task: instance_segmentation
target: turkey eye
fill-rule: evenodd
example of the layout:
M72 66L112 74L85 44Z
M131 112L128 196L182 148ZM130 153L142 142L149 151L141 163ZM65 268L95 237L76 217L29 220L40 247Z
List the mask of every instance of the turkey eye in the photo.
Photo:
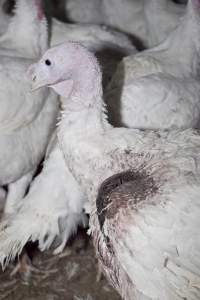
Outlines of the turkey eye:
M48 66L52 65L51 64L51 62L48 58L46 61L45 59L45 64Z

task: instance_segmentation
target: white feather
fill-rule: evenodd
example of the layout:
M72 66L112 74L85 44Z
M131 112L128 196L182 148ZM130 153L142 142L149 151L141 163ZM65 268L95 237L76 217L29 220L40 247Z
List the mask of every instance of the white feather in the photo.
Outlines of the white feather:
M62 154L58 146L55 134L49 146L48 155L44 163L43 169L33 182L31 186L28 194L25 198L18 202L17 210L2 222L0 233L0 260L4 269L8 262L20 254L23 248L28 241L39 241L39 248L43 251L49 248L57 238L57 247L54 252L56 254L62 251L70 236L76 232L78 225L86 225L87 222L82 210L86 198L80 189L78 184L66 167Z

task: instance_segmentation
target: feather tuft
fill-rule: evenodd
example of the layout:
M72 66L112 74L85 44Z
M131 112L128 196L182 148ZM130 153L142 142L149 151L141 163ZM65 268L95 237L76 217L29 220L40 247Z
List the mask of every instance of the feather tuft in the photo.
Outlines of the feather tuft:
M31 241L33 242L38 241L39 245L39 249L42 251L49 249L52 244L56 241L56 249L54 250L54 254L60 253L63 249L68 239L71 235L76 233L77 228L77 224L86 226L86 220L84 215L74 214L67 216L52 216L41 214L35 211L35 213L28 214L24 211L16 215L11 215L4 220L1 225L0 230L0 262L4 271L6 266L18 256L20 255L23 249L27 242Z

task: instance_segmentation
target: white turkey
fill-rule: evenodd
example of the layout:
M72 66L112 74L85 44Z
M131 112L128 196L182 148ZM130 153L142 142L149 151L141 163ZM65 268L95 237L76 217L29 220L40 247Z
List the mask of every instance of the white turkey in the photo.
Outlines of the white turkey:
M149 50L124 58L118 67L107 89L106 96L106 101L108 105L112 124L116 126L122 125L128 127L146 129L159 129L199 127L200 115L200 96L199 73L199 57L200 41L199 37L200 27L200 10L199 3L194 0L189 0L186 13L179 26L171 33L167 39L158 46Z
M79 183L88 198L91 209L90 229L94 240L95 249L107 277L124 299L163 299L167 300L200 299L200 240L198 239L200 222L200 207L199 203L200 183L200 137L199 132L191 129L170 131L155 131L120 128L114 128L107 122L107 115L102 95L101 72L97 61L93 54L81 45L73 42L68 42L48 50L37 63L32 66L31 70L32 86L33 90L48 86L54 89L62 98L63 112L58 131L59 144L63 152L66 164ZM107 178L119 173L123 173L112 178ZM5 255L0 248L1 258Z
M10 16L12 13L13 5L12 1L4 0L0 0L0 35L4 34L7 29L9 21L10 21ZM6 189L2 188L0 188L0 211L2 211L5 204L6 194Z
M56 123L58 107L57 96L48 89L34 93L30 93L30 84L26 78L25 73L29 65L39 58L48 47L46 21L41 9L39 0L18 0L17 2L15 14L12 19L5 34L0 37L0 80L1 84L0 91L0 104L1 108L0 113L0 171L0 186L8 185L8 194L5 209L6 214L14 212L17 201L23 197L26 190L38 165L44 156L48 140Z
M180 18L184 12L186 6L176 4L170 0L124 0L126 1L118 0L87 0L83 1L79 0L66 0L66 13L69 20L76 22L84 23L105 24L139 38L147 46L153 46L157 44L167 37L170 31L176 27L179 22Z
M99 60L103 70L103 77L105 86L107 85L116 69L117 65L125 55L126 56L137 53L136 48L126 34L121 33L115 30L110 30L107 26L103 26L90 24L73 24L62 22L54 18L52 18L49 23L50 43L52 47L63 42L72 40L81 42L85 46L96 54ZM4 13L4 17L8 23L11 17ZM14 1L11 2L9 10L13 12ZM49 3L46 3L46 9L47 10Z
M51 40L51 47L61 43L65 41L72 40L78 41L82 43L92 51L97 50L95 51L101 50L106 43L118 47L122 49L123 48L128 52L135 50L135 48L132 43L128 36L124 34L114 30L112 30L108 27L104 25L100 26L92 24L75 24L65 23L58 20L52 17Z
M57 254L60 253L71 235L76 232L78 225L87 225L87 219L83 212L83 208L86 198L78 184L66 166L62 153L58 145L56 134L54 134L48 147L46 156L42 171L35 179L31 185L28 194L18 204L16 211L3 221L1 225L0 242L1 240L1 253L11 253L4 261L1 255L1 260L5 266L9 260L22 252L23 248L28 241L38 241L39 247L42 251L47 250L56 241L57 246L53 253ZM30 265L27 269L31 269Z

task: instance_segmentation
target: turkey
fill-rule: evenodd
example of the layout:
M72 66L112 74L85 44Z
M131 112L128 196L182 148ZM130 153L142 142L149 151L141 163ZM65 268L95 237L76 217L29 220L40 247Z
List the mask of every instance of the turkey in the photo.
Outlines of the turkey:
M55 90L61 97L63 112L61 121L58 130L58 138L60 146L63 152L66 165L72 173L88 197L90 213L90 228L94 241L95 248L102 267L107 277L124 299L150 300L155 299L175 300L200 299L200 241L198 237L200 222L199 216L200 212L199 198L200 188L200 137L199 132L192 129L167 131L156 131L120 128L114 128L108 123L106 110L103 100L100 67L94 55L78 43L68 42L48 50L37 63L33 65L29 74L32 81L32 89L36 90L48 86ZM6 255L0 250L2 260Z
M185 6L176 4L170 0L124 0L126 1L118 0L87 0L83 1L79 0L66 0L66 13L69 20L75 22L86 23L105 24L114 28L115 28L139 38L143 42L145 46L151 47L156 45L167 37L170 31L176 27L185 10Z
M51 40L51 47L61 43L65 41L72 40L78 41L82 43L91 50L101 50L101 45L107 44L112 44L125 49L129 52L136 50L128 36L124 34L117 31L113 30L106 26L100 26L92 24L75 24L65 23L58 20L52 17Z
M104 86L107 85L116 69L117 65L125 55L126 56L137 53L136 48L126 34L121 33L117 31L109 29L107 26L103 26L87 24L75 24L65 23L58 20L54 18L51 18L49 24L50 41L51 47L64 42L72 40L81 42L90 50L95 52L101 64L103 71L103 78ZM9 8L11 11L15 1L12 1ZM7 21L8 22L11 17L4 14ZM46 2L45 9L48 10L49 3ZM137 47L141 46L135 41Z
M157 129L182 128L183 129L191 127L195 128L199 127L200 113L200 97L199 74L199 57L200 41L199 37L200 27L200 10L199 3L194 0L189 0L187 10L181 24L169 36L166 40L156 47L128 57L125 57L119 65L106 91L106 102L108 106L110 114L110 121L116 126L122 126L144 129L146 128Z
M46 21L41 9L39 0L18 0L17 2L15 14L12 19L5 34L0 37L0 80L1 84L0 93L0 104L1 108L0 115L0 145L0 186L8 185L8 194L5 209L5 214L9 214L15 212L15 206L19 200L23 197L27 188L38 165L44 156L46 147L50 136L55 127L57 117L58 103L56 94L51 91L47 88L36 93L30 93L30 84L26 78L25 73L30 64L37 60L48 47Z
M7 0L0 0L0 35L4 34L8 26L8 24L10 20L10 16L12 12L13 7L13 3L11 3L12 1L11 2ZM6 191L4 188L0 188L0 211L2 211L5 204L6 195Z
M31 185L28 193L24 199L18 203L17 210L2 222L0 234L1 248L1 253L10 253L9 260L22 252L23 248L28 241L38 241L40 250L44 251L50 247L55 240L57 246L54 251L54 255L60 253L71 235L76 232L78 225L87 225L87 220L85 215L82 211L86 198L75 179L65 165L63 155L58 145L56 134L54 134L48 146L45 160L42 171L35 179ZM4 267L8 262L8 256L4 261Z

